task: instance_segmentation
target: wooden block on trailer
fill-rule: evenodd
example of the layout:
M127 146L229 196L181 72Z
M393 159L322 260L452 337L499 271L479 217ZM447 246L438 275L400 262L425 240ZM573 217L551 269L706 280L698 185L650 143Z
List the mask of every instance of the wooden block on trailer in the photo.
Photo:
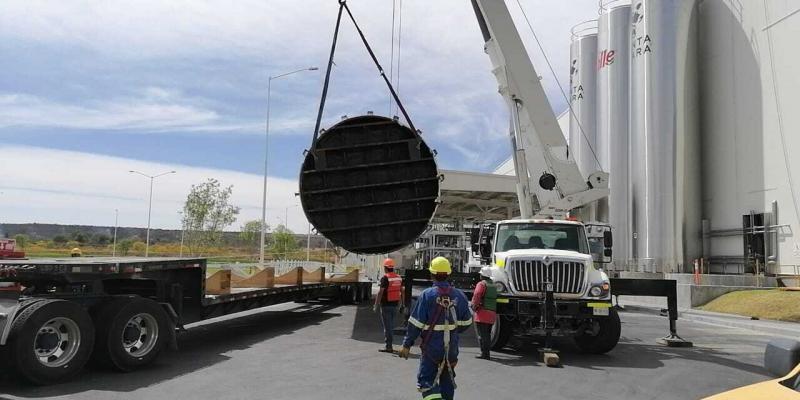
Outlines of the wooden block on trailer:
M206 279L206 294L229 294L231 287L231 270L220 270L215 273L211 276Z
M274 267L266 267L252 276L239 281L234 281L232 286L236 288L269 288L274 287L275 282Z
M240 282L248 278L248 277L242 274L238 271L231 269L231 282L232 284L238 282Z
M330 282L340 282L344 283L351 282L358 282L359 280L359 270L354 270L349 272L345 275L339 276L335 276L330 279Z
M311 283L323 283L326 281L325 268L321 267L316 270L311 272L304 272L303 277L304 282Z
M294 285L303 285L303 268L297 267L284 274L276 277L274 279L275 284Z

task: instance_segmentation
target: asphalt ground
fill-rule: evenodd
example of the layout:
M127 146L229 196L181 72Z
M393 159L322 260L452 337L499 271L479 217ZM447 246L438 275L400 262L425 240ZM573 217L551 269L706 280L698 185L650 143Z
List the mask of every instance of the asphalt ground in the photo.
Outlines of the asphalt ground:
M228 317L198 324L179 336L180 351L168 351L153 365L132 373L116 373L90 367L74 381L45 387L33 387L20 382L11 374L0 378L0 399L164 399L168 400L243 399L417 399L415 380L419 349L415 348L409 361L377 351L383 344L378 314L373 313L370 306L346 306L292 303L267 308L234 318ZM609 355L580 355L567 343L561 343L562 368L550 368L543 365L533 345L523 346L522 350L494 353L491 361L475 359L477 342L472 330L463 336L460 360L456 369L457 399L695 399L768 378L761 366L764 346L769 337L745 330L697 322L679 321L679 333L696 345L692 348L669 348L656 344L656 340L667 333L667 318L643 311L626 311L621 314L623 325L621 342Z

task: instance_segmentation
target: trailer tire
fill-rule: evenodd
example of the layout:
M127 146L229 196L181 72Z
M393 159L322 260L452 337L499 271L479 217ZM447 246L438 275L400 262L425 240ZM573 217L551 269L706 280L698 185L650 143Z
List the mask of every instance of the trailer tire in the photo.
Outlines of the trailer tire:
M501 315L498 315L491 331L491 349L497 351L505 347L508 343L513 333L513 322Z
M101 365L125 372L133 371L154 361L165 346L169 343L170 335L170 325L168 317L163 308L153 300L139 297L127 297L114 300L101 309L96 315L97 325L97 337L95 349L95 361Z
M576 345L583 353L594 354L603 354L612 350L617 344L619 340L621 332L621 322L618 314L616 310L611 307L608 318L599 319L599 333L596 335L589 335L585 334L574 337L573 339Z
M38 385L50 384L66 380L78 374L89 359L94 345L95 333L91 317L79 304L63 300L45 300L32 303L19 314L15 320L7 346L10 363L26 380Z

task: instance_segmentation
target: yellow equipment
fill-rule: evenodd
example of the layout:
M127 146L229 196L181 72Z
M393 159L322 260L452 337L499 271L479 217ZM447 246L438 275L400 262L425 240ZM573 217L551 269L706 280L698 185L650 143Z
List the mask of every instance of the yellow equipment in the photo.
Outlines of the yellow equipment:
M73 248L70 253L72 257L81 257L82 255L82 251L78 248Z
M434 274L444 273L445 274L450 274L452 271L450 262L444 257L439 256L433 259L430 264L429 271Z

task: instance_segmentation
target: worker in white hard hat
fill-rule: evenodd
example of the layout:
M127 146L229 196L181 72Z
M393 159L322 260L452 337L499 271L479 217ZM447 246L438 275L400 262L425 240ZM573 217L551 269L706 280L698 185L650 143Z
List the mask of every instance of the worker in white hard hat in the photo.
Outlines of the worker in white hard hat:
M491 334L491 330L496 318L497 289L492 280L492 268L487 266L481 269L480 273L481 277L481 281L476 284L472 299L471 306L474 312L474 319L476 324L480 346L481 353L478 358L490 360Z
M462 291L451 286L448 281L451 271L450 261L443 257L436 257L431 261L429 269L434 282L432 287L422 292L414 306L408 321L407 331L402 348L399 353L400 357L407 359L411 348L418 337L422 337L420 364L417 382L417 388L424 400L445 399L453 399L455 390L454 369L458 360L459 346L459 334L466 330L472 323L472 317L467 297Z

